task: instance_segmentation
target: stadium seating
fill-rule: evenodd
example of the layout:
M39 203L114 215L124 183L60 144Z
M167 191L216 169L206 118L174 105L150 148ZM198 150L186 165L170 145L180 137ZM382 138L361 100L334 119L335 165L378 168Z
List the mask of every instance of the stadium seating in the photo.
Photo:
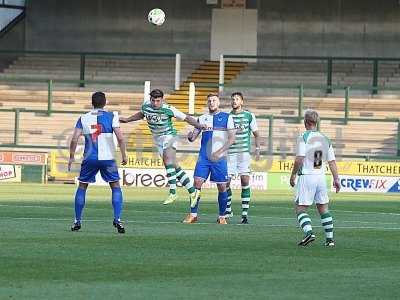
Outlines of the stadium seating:
M111 57L87 56L85 62L85 80L91 80L99 82L87 84L87 90L110 88L116 91L128 91L143 92L143 81L150 80L153 86L161 89L167 92L171 91L174 85L175 58L149 58ZM0 80L3 78L14 78L18 79L29 78L35 80L39 80L54 79L59 89L63 88L70 89L77 86L77 82L59 82L64 80L74 81L78 81L80 74L80 57L76 55L59 56L43 55L26 55L18 58L7 68L0 75ZM181 60L181 74L182 78L186 78L198 64L199 60ZM36 82L22 81L24 82L13 82L10 86L38 88L43 88L43 84L39 84ZM112 80L114 84L100 82ZM119 82L131 83L133 84L119 84Z
M248 94L254 96L265 95L266 91L270 94L286 95L290 92L296 94L296 90L281 89L277 88L272 89L267 86L278 85L295 86L301 84L313 88L308 91L314 95L324 95L326 89L317 87L326 85L327 79L326 71L327 65L325 61L286 61L270 60L268 61L260 60L256 63L249 63L246 68L232 83L238 86L251 86ZM365 95L369 93L367 87L372 85L373 64L369 61L365 62L361 61L334 61L333 66L332 85L345 86L354 86L358 93ZM390 88L398 86L399 82L399 64L394 62L379 62L379 69L378 86Z
M298 97L288 96L256 96L247 95L247 89L244 93L247 108L252 111L257 110L257 114L261 114L279 116L290 117L297 116L298 112ZM350 98L349 103L349 117L376 118L400 118L400 110L393 110L393 105L397 103L399 99L380 99L368 97L361 98ZM310 108L318 110L323 117L338 118L344 118L345 102L344 97L322 97L304 97L303 105L303 109Z
M273 132L273 152L290 153L294 151L294 139L298 132L303 130L303 125L291 120L283 120L278 117L296 117L298 113L298 100L296 88L291 95L285 88L286 95L265 94L266 90L262 84L273 82L281 84L285 83L324 84L326 63L318 62L307 63L303 62L281 63L283 62L251 63L227 62L225 68L225 94L222 98L223 109L229 109L229 93L238 89L244 93L246 101L246 108L258 115L274 115ZM188 61L184 63L182 75L183 81L179 90L173 92L173 60L157 59L157 69L144 60L130 60L126 58L88 58L86 71L87 78L98 80L152 80L152 87L160 87L165 89L167 102L186 112L188 108L188 88L190 80L196 83L196 113L204 113L207 93L218 91L218 62L209 62ZM321 130L330 136L338 153L354 155L396 155L397 122L380 122L352 121L345 125L341 122L324 120L321 124ZM107 92L109 110L119 111L125 117L140 109L143 99L143 86L124 86L116 84L106 85L98 84L81 88L72 83L65 83L60 86L57 82L54 88L52 109L59 111L84 111L90 109L90 94L97 87ZM55 113L48 117L45 113L24 113L20 115L20 129L18 138L19 144L45 146L67 146L69 135L79 114ZM79 76L79 59L75 57L25 56L16 60L0 77L14 77L50 78L75 79ZM3 81L0 85L0 108L14 108L47 110L47 86L43 83L9 82ZM360 117L369 119L400 118L400 110L392 108L398 105L398 99L396 95L392 97L373 97L368 94L350 98L349 107L349 117ZM319 95L304 95L303 108L313 108L318 110L322 117L340 118L344 116L344 95L328 96L323 92ZM350 64L340 63L334 64L334 81L340 84L348 84L353 81L369 83L372 76L369 63L356 62ZM128 146L133 149L152 146L151 137L144 120L133 124L128 124L123 127L129 141ZM3 145L14 142L14 112L0 112L0 140ZM385 84L396 83L398 64L381 64L380 75ZM192 144L186 143L185 135L189 128L184 122L177 122L177 128L181 137L180 149L187 150L197 149L198 143ZM261 135L263 151L268 149L268 119L258 118ZM379 124L379 131L370 131ZM260 89L253 87L257 84L261 85ZM251 83L252 87L244 87Z

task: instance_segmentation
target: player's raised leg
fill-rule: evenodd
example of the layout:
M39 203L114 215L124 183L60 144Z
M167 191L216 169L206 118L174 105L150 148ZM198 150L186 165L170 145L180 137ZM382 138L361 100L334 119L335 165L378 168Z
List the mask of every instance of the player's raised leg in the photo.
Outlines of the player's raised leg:
M163 150L163 161L166 169L168 181L169 189L169 193L168 197L163 203L164 205L172 203L178 198L176 191L176 152L175 148L170 145L170 146L164 149Z
M186 173L180 166L177 166L175 170L176 170L176 175L177 181L178 179L182 186L186 188L189 194L193 194L195 192L195 188L194 187L193 182L189 176Z

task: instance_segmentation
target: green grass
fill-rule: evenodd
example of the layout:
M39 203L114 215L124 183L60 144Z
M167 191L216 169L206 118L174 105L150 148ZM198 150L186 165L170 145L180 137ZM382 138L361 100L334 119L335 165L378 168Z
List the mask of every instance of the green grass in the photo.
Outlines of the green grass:
M240 208L236 191L233 208L236 215L229 226L215 225L217 208L215 191L205 191L202 201L199 224L180 224L188 208L187 202L182 200L169 206L161 206L166 189L124 189L125 204L123 216L127 231L125 235L118 235L112 225L112 213L109 190L102 187L91 187L88 192L83 227L80 232L71 232L69 228L72 222L74 186L62 185L22 185L0 184L0 224L1 228L0 273L0 299L244 299L396 299L400 292L400 229L399 196L378 194L346 194L332 195L331 210L335 219L335 238L338 245L332 249L323 248L324 235L314 208L310 210L318 240L305 249L296 245L302 234L296 225L291 194L279 192L254 192L250 214L251 225L238 225ZM187 197L183 190L180 195Z

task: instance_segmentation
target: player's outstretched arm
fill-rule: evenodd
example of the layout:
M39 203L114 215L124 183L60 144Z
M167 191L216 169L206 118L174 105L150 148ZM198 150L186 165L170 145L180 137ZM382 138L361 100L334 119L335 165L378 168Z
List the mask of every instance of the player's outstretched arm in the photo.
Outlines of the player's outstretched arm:
M76 150L79 138L82 134L82 129L78 128L75 128L72 136L69 148L70 155L68 163L68 171L72 170L71 169L72 164L74 161L75 152Z
M144 114L140 111L127 118L123 117L120 117L119 120L121 123L127 123L139 120L142 120L144 118Z
M190 142L194 142L199 135L201 131L202 130L200 130L196 128L194 130L189 132L188 135L188 141Z
M340 190L340 182L339 178L338 173L336 162L335 160L331 160L333 161L328 161L328 164L330 169L333 176L333 185L335 188L337 194Z
M121 153L121 163L122 165L126 165L127 161L126 146L125 139L123 135L122 130L118 127L114 128L113 129L116 136Z
M187 115L184 120L184 121L193 126L197 129L202 130L206 129L206 125L204 123L203 125L199 123L196 119L188 115Z
M294 164L291 175L290 180L290 184L293 188L295 186L295 182L297 174L303 164L304 158L304 156L296 156Z

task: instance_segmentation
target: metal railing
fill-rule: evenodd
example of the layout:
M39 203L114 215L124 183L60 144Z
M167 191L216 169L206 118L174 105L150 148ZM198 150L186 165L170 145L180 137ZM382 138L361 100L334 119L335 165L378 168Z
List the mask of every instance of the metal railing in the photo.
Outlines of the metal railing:
M181 55L178 53L146 53L112 52L90 52L68 51L42 51L14 50L0 50L0 54L17 55L54 55L59 56L66 55L79 57L80 61L79 76L79 81L77 77L77 79L69 82L78 82L80 87L85 87L85 85L88 81L85 79L86 69L86 58L95 56L100 57L118 57L141 58L146 58L150 59L159 58L175 58L175 78L174 89L179 90L181 78ZM7 80L7 78L1 78L1 80ZM68 82L68 80L61 80L64 82ZM11 82L14 78L10 78Z
M382 62L394 61L400 63L400 57L341 57L319 56L266 56L244 55L221 55L220 60L220 70L219 81L220 91L222 91L224 86L224 67L223 69L224 60L229 58L238 59L276 60L287 61L299 60L304 61L324 61L326 64L326 85L325 89L328 94L332 93L335 87L332 83L332 81L334 70L333 65L334 61L363 61L372 62L372 71L371 84L368 88L372 94L377 94L379 90L385 89L385 87L378 85L379 73L379 63Z
M62 149L68 149L68 146L54 145L41 145L19 144L19 135L20 129L19 125L22 113L35 113L48 115L48 110L38 110L30 109L16 108L14 109L0 109L0 112L14 112L14 132L13 143L5 144L0 144L0 148L11 147L15 148ZM321 118L321 122L326 121L331 121L342 122L345 124L350 121L355 122L363 122L367 121L372 123L376 122L395 123L397 124L397 138L396 154L391 156L389 155L339 155L344 158L361 158L366 160L375 159L393 159L400 160L400 119L380 119L358 118ZM281 155L282 153L273 151L273 147L274 135L273 137L274 120L281 120L297 122L299 121L299 117L288 117L269 115L258 115L257 119L263 120L268 120L267 150L261 152L264 155ZM52 110L52 114L82 114L87 111ZM141 151L145 152L148 151L152 151L152 147L142 147ZM197 151L186 150L180 152L197 153ZM289 156L294 155L294 153L284 153Z
M294 59L302 59L327 60L328 65L327 80L327 85L307 85L303 84L291 85L266 85L262 88L298 89L298 95L297 116L287 117L269 115L259 116L261 118L265 118L269 120L268 150L264 153L273 154L273 122L280 119L301 122L303 115L304 92L305 88L326 89L326 91L334 89L344 89L344 114L342 118L322 118L322 120L341 121L345 125L350 121L392 122L398 123L397 138L397 157L400 156L400 121L396 118L377 119L365 118L349 118L350 106L350 86L332 85L332 68L328 66L335 60L374 60L373 91L378 91L377 80L379 61L400 61L400 58L377 58L327 57L292 57L270 56L250 56L230 55L224 57L233 58L239 58ZM67 113L80 114L84 111L75 111L53 110L53 86L55 82L66 83L76 83L83 86L90 83L106 84L137 85L143 85L143 81L115 81L85 80L85 59L87 55L106 56L134 56L157 57L170 57L175 56L176 62L176 73L180 66L180 56L173 54L122 53L95 52L60 52L38 51L18 51L0 50L0 53L40 54L77 55L81 56L81 69L80 80L52 79L16 78L1 78L0 81L41 82L47 83L47 110L36 110L20 108L8 109L0 109L0 112L14 112L14 143L10 144L1 144L0 147L50 148L57 148L53 145L21 145L19 142L19 125L21 113L46 113L49 117L53 113ZM223 80L220 84L213 84L205 83L196 85L199 87L211 86L217 88L224 85ZM361 86L352 85L352 88L365 88L369 90L370 86ZM259 87L259 85L240 85L240 87ZM366 156L348 156L351 157L361 157L366 158ZM390 90L400 90L392 87ZM235 87L231 83L229 87Z

